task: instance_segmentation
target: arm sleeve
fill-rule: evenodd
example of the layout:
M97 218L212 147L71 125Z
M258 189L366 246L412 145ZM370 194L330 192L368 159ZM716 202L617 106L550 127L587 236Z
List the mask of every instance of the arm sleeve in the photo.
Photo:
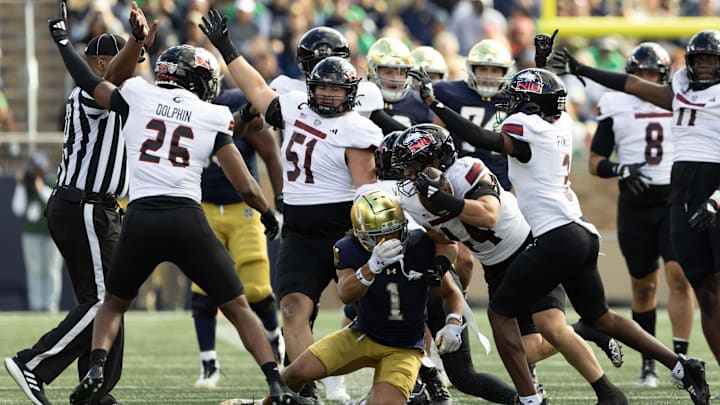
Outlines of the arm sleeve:
M584 65L582 65L578 73L608 88L618 91L624 91L625 85L629 76L628 74L624 73L608 71L594 68Z
M284 124L282 116L282 112L280 104L279 96L271 101L265 114L265 119L267 123L275 127L280 129L284 128Z
M591 151L601 156L610 157L613 151L615 145L614 143L613 118L606 118L599 121L595 134L592 141Z
M373 111L369 117L377 126L381 128L384 135L394 131L401 131L407 129L407 127L398 121L393 118L382 109L378 109Z
M110 104L111 110L116 111L122 117L123 126L126 121L129 114L129 105L122 96L118 87L111 94Z
M220 149L226 145L234 142L231 136L225 133L219 132L216 135L213 150L213 154L214 154Z
M89 67L79 56L72 46L58 46L61 55L67 70L79 87L91 95L93 94L95 87L104 80L93 74Z
M448 129L459 137L476 147L498 152L504 154L504 140L502 134L480 128L450 108L446 108L444 104L436 101L429 108L446 124Z
M512 156L522 163L527 163L531 158L531 151L529 143L525 142L514 137L510 137L513 144L513 152Z

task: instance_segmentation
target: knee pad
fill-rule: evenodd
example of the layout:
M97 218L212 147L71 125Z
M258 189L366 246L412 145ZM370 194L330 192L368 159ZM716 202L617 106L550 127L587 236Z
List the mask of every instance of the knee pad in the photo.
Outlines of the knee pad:
M218 307L214 300L208 296L196 293L192 293L191 300L192 313L193 317L213 318L216 317L218 311Z
M249 304L251 308L258 316L261 320L266 331L274 331L278 326L277 306L276 303L275 298L272 294L257 302L251 303Z

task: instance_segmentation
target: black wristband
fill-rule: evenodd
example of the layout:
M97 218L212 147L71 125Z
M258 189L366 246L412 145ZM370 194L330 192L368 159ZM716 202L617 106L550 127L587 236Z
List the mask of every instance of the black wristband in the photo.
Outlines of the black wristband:
M629 75L625 73L615 72L593 68L585 65L581 65L578 69L578 74L588 78L608 88L618 91L624 91L625 85L629 76Z
M145 39L145 37L140 38L139 39L133 31L132 35L132 39L136 42L140 43L144 43Z
M216 45L226 64L228 65L235 59L240 56L241 56L239 52L233 44L229 38L221 44Z
M438 208L447 210L454 218L460 215L464 207L464 198L455 197L454 195L443 190L439 190L434 193L430 199L431 203Z
M598 163L596 172L599 177L606 178L618 177L617 168L620 165L612 162L608 159L603 159Z

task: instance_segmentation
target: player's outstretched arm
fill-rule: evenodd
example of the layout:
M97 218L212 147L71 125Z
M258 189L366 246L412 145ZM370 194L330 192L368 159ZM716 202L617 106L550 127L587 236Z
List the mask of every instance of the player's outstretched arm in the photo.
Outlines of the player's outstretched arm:
M271 103L278 95L273 89L268 86L262 76L241 55L230 39L227 24L227 17L221 15L219 11L215 9L210 9L207 17L203 16L202 23L198 25L214 46L218 49L226 63L233 79L238 86L243 92L247 98L259 112L266 112Z
M105 79L118 86L126 80L134 75L137 64L144 61L144 55L143 47L151 47L153 43L159 24L159 20L154 20L152 25L148 27L148 23L144 14L134 1L131 3L131 10L129 21L132 28L131 38L126 43L122 50L110 61L107 71L105 75Z
M111 96L116 86L109 82L99 77L94 75L89 67L76 52L69 39L67 28L67 21L63 18L48 20L49 31L59 50L64 63L67 69L79 87L88 93L93 95L93 97L98 104L104 108L109 109Z
M663 85L642 79L634 75L593 68L581 63L571 55L567 49L552 54L548 65L561 74L571 74L581 77L586 77L608 88L634 95L667 110L672 110L672 102L674 95L670 84Z

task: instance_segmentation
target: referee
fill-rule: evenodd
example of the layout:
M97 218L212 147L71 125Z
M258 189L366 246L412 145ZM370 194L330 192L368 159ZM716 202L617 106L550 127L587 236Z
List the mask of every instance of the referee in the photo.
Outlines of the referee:
M67 99L62 160L58 169L58 183L52 193L45 213L52 237L67 263L77 304L56 327L43 335L31 348L20 350L14 358L5 358L5 367L33 404L50 404L44 393L43 386L50 383L77 359L79 378L87 374L94 318L105 296L105 276L119 237L121 220L116 199L125 196L128 190L126 155L120 115L99 107L91 95L75 86ZM136 64L131 60L125 61L125 52L119 53L126 42L121 36L104 34L92 39L85 48L86 60L94 74L119 82L131 76ZM109 354L106 368L105 381L92 405L116 404L116 400L109 394L121 376L123 352L122 326ZM118 53L112 72L108 73L109 63Z

